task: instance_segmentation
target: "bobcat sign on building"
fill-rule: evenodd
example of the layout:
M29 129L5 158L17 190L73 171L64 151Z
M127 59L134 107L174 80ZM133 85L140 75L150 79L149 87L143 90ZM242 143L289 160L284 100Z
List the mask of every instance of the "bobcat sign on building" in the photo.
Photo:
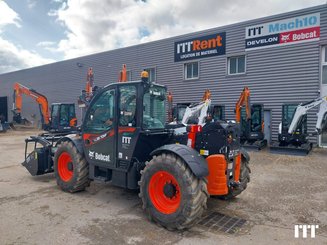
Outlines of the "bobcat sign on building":
M301 42L305 42L310 41L319 40L320 34L320 13L313 14L307 15L262 24L246 27L245 34L245 48L248 49L268 47L278 45L293 44Z

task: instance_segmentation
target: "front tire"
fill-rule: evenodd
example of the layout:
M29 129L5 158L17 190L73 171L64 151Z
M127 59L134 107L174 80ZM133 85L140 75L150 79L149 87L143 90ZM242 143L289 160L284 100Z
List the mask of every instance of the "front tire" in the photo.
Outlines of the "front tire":
M73 143L65 141L58 145L58 147L54 157L54 172L57 182L58 186L64 191L73 193L74 192L83 191L90 184L89 175L89 169L88 164L85 159L83 155L79 153L77 149Z
M149 162L141 173L142 174L140 182L140 194L143 204L143 208L147 213L149 218L164 227L170 230L179 229L179 230L191 227L202 214L206 206L208 195L205 181L196 177L184 161L175 155L170 153L164 153L155 157Z

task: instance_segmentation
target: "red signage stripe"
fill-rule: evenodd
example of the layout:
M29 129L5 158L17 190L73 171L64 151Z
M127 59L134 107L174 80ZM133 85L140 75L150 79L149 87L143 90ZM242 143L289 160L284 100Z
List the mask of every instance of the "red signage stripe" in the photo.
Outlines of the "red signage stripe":
M289 32L284 32L279 34L280 36L280 43L287 43L301 41L313 39L321 37L320 36L320 27L313 27L311 28L297 30Z

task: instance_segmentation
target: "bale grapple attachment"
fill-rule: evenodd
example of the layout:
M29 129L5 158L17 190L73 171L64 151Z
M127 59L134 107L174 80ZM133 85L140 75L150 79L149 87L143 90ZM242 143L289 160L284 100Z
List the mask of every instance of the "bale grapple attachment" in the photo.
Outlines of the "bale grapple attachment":
M48 173L53 172L53 162L52 157L54 153L54 143L62 137L58 136L48 137L36 136L31 136L25 140L25 159L22 165L29 171L32 176L41 175ZM34 147L32 151L28 153L29 149L28 150L29 143L34 143Z

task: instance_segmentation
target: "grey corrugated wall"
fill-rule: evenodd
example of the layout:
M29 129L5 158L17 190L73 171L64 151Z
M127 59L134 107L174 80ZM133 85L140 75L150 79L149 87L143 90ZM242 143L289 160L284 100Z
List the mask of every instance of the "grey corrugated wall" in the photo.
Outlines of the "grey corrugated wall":
M173 92L175 102L199 101L205 89L211 89L213 103L225 104L226 108L226 119L233 119L234 106L244 86L249 86L251 91L251 100L255 103L263 103L267 109L272 111L272 139L277 140L278 125L281 120L281 104L286 103L297 103L307 101L316 98L319 94L319 73L320 45L327 41L327 4L306 9L221 27L157 41L139 45L96 54L56 63L0 75L0 96L9 96L8 105L12 105L12 84L17 81L25 85L33 88L47 96L50 103L57 102L76 102L81 90L85 88L85 80L88 67L93 67L95 74L95 85L102 86L117 81L119 71L123 63L127 64L128 70L132 71L132 80L137 80L143 68L155 67L157 82L168 86L169 90ZM245 28L252 25L309 14L320 12L321 35L320 41L316 41L279 47L273 47L249 51L245 51ZM189 81L183 81L183 62L174 62L174 42L204 35L226 31L226 55L200 59L200 79ZM227 56L236 54L246 54L246 75L227 76ZM38 115L38 109L35 103L26 98L24 102L23 115L29 119L32 113ZM309 113L308 118L309 132L314 130L315 122L315 111ZM78 67L76 63L82 63L83 67ZM316 136L310 140L316 142Z

